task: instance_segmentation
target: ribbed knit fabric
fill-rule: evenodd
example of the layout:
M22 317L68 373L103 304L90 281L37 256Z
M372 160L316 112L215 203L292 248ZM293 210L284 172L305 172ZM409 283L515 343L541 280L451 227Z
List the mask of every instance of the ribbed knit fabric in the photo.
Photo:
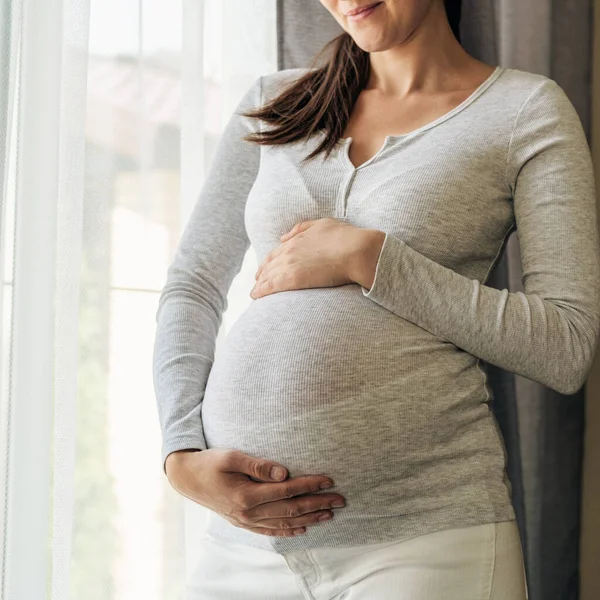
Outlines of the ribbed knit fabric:
M341 138L333 155L299 165L323 134L285 146L258 146L240 138L260 125L237 113L267 100L304 69L288 69L259 77L246 93L221 136L210 169L169 271L158 309L153 371L163 443L163 460L176 449L232 448L286 465L292 477L304 474L329 475L348 504L328 522L308 526L306 534L290 538L265 536L236 527L216 513L210 513L209 532L215 536L278 552L326 546L348 546L406 539L429 532L515 518L503 439L488 403L491 397L483 360L570 395L581 388L590 369L600 328L600 254L591 153L578 115L562 88L547 76L499 66L463 103L430 123L404 135L389 135L377 153L355 169L348 157L351 138ZM298 221L331 217L387 233L370 291L357 284L277 292L252 301L215 352L215 343L230 286L252 242L258 265ZM485 283L508 238L516 227L520 244L525 293L494 289Z

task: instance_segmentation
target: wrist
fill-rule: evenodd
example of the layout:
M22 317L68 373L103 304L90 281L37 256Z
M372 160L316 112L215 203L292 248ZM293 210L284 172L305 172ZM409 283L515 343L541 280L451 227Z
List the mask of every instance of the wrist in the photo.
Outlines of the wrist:
M165 461L165 472L168 478L170 472L172 473L174 468L175 468L188 458L189 454L203 451L199 449L182 449L180 450L176 450L170 453L167 457Z
M348 263L349 277L351 281L358 284L369 290L374 281L376 268L386 234L382 231L375 229L360 229L357 240L356 249Z

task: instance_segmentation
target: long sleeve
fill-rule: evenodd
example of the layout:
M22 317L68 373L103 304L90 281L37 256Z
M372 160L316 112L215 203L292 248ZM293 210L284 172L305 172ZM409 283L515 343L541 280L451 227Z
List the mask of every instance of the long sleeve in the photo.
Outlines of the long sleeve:
M156 317L157 324L153 356L153 380L163 444L162 449L163 470L168 455L179 449L207 449L202 426L201 409L206 382L213 362L217 336L227 304L227 294L234 278L239 272L250 243L246 233L244 221L245 202L256 177L260 161L260 146L241 139L245 135L257 130L256 121L238 114L261 103L262 77L258 77L241 99L219 139L205 180L194 208L177 247L174 259L168 270L166 283L160 296Z
M361 286L364 295L388 310L485 361L545 385L563 394L573 394L582 387L590 370L600 327L600 253L593 168L590 149L577 113L564 91L554 80L547 78L529 95L516 116L507 155L506 178L512 194L515 221L521 252L524 293L492 288L477 280L466 277L424 256L397 237L386 234L377 263L374 281L369 290Z

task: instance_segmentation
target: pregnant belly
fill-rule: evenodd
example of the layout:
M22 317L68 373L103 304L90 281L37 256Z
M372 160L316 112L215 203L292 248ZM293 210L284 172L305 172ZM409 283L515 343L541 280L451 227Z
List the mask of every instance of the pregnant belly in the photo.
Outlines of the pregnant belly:
M266 296L253 301L232 327L217 352L207 382L202 410L203 428L208 447L235 448L249 454L283 463L293 476L312 473L332 476L338 490L372 489L393 477L406 482L421 478L415 500L424 498L427 464L441 458L442 445L466 426L487 423L487 406L482 404L482 373L475 368L475 358L365 298L357 284L337 287L287 291ZM390 506L385 494L378 496L377 505ZM364 502L373 510L373 497Z

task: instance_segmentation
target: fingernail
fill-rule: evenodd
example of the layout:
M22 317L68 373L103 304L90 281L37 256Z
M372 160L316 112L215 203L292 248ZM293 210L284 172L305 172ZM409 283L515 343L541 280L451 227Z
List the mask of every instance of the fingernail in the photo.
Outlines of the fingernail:
M326 489L334 486L333 482L332 482L325 481L320 484L320 489Z
M273 467L270 472L272 478L278 480L282 479L285 475L285 472L283 468L279 467Z
M345 502L341 500L335 500L332 502L332 506L335 507L341 507L345 506Z

